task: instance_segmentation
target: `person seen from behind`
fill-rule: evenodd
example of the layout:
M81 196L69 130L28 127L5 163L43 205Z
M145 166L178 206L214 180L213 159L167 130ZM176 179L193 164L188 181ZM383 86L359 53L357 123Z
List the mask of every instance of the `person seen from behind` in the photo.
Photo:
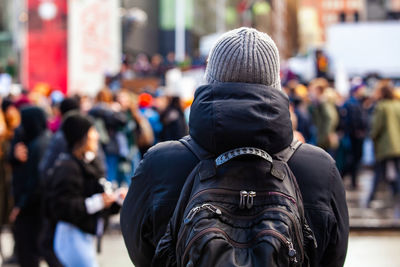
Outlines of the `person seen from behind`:
M338 137L336 131L339 121L339 117L336 106L336 93L334 89L330 88L327 79L319 78L312 81L310 85L310 91L312 103L311 106L311 110L313 121L315 125L317 133L317 137L316 144L320 147L327 151L329 154L334 155L335 151L339 144Z
M189 127L190 139L202 151L213 159L225 152L242 147L252 147L263 150L272 155L286 150L293 142L293 131L290 117L288 96L281 91L279 59L279 53L273 40L266 34L251 28L240 28L224 34L215 44L210 53L206 73L207 84L197 89L191 110ZM121 212L121 228L129 255L135 266L182 266L175 249L164 251L165 245L179 243L174 231L170 240L164 239L177 224L172 218L184 211L175 209L182 192L191 192L190 184L184 185L190 174L200 161L200 156L182 140L161 143L148 150L135 174ZM317 248L307 252L307 259L310 266L343 266L346 257L349 228L349 221L344 188L340 175L331 156L321 149L308 144L302 144L293 153L287 164L295 176L301 192L306 219L315 237ZM207 262L207 258L202 258L203 248L213 255L214 259L225 260L227 265L236 260L244 265L251 266L251 261L265 258L271 251L260 251L245 255L251 248L247 247L237 252L238 258L229 256L234 247L221 245L229 243L229 235L222 234L224 229L219 228L218 233L208 233L222 242L220 247L203 247L195 240L189 244L191 251L183 256L189 259L200 259ZM212 209L210 205L193 212L193 220L197 220L201 210L217 223L222 223L218 218L223 212ZM188 266L203 266L195 261L187 261ZM214 173L204 172L204 183ZM211 167L215 166L215 161L201 161ZM255 201L261 201L262 196L252 194ZM241 236L245 240L252 240L253 236ZM233 223L237 223L238 218L231 218ZM236 199L239 203L239 191ZM240 159L231 163L241 162ZM221 197L223 202L226 196ZM193 223L188 219L188 224Z
M25 106L21 111L21 125L17 129L12 142L10 153L10 160L12 168L12 181L14 200L14 207L11 212L10 217L10 222L14 223L14 235L16 246L16 250L19 263L22 267L27 266L31 267L38 266L41 255L39 249L40 235L43 221L42 212L42 193L40 189L40 173L38 167L48 144L50 140L50 136L47 129L45 112L41 108L32 106Z
M368 206L370 206L372 199L373 201L380 181L384 180L388 181L392 188L393 195L398 197L400 190L400 135L400 101L394 98L394 92L393 85L390 81L384 80L378 84L376 97L378 101L374 109L370 134L374 144L375 157L376 161L375 166L375 173L372 188L368 200Z
M351 158L347 162L349 167L345 168L345 173L349 172L351 176L351 187L353 190L357 188L358 184L357 181L357 177L363 153L363 148L364 140L367 134L368 128L368 124L367 113L363 106L363 101L365 94L365 85L361 83L353 86L350 91L350 96L341 109L341 113L343 113L344 127L345 138L349 138L350 144L350 155L347 156Z

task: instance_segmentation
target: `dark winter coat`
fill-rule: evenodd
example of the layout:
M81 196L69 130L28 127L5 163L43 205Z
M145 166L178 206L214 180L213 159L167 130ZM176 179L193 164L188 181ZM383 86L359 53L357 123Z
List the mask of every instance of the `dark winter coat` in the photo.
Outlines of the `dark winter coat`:
M353 96L351 96L344 104L342 108L343 117L344 123L344 129L346 134L353 138L363 138L366 136L368 128L368 121L366 111L362 106L362 102Z
M176 103L171 103L167 108L160 116L160 120L163 126L159 137L161 141L165 141L178 140L186 135L187 135L187 126L184 115L183 111L178 107L177 107L179 99L172 99Z
M93 214L89 214L86 209L85 203L85 199L95 194L104 192L103 186L99 183L99 179L104 176L104 172L97 164L99 161L94 160L89 164L83 162L69 154L62 154L56 164L49 177L49 189L46 194L46 210L53 222L62 221L70 223L76 226L84 232L96 234L98 220L102 214L100 212ZM118 207L112 207L114 211Z
M211 153L216 155L237 147L250 146L261 148L272 154L280 151L291 143L293 136L289 113L287 96L279 90L260 85L232 83L201 86L196 92L195 99L191 109L190 126L190 134L195 141ZM175 141L162 143L152 148L145 156L135 174L121 213L121 227L129 254L135 266L150 266L159 239L163 236L168 222L172 215L185 180L199 160L181 143ZM312 266L343 266L346 254L349 229L348 214L343 184L333 159L322 149L305 144L298 149L289 162L290 167L298 181L304 202L306 216L318 242L317 254L311 256Z
M11 146L10 156L10 160L12 167L12 183L15 206L21 208L21 214L28 215L39 215L41 211L40 174L38 168L39 163L42 158L50 139L50 133L46 129L46 117L44 111L37 107L27 107L21 110L21 125L17 130ZM14 156L14 147L19 142L23 142L26 146L28 150L28 160L24 163L17 160Z

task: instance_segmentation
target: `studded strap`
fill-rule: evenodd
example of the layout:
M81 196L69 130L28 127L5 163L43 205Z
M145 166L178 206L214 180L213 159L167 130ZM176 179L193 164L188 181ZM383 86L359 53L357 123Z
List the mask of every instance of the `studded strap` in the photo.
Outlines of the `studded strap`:
M217 167L223 164L236 157L243 155L251 155L258 156L272 163L272 157L266 152L260 149L252 147L241 147L243 148L239 148L231 150L222 154L216 158L215 162Z

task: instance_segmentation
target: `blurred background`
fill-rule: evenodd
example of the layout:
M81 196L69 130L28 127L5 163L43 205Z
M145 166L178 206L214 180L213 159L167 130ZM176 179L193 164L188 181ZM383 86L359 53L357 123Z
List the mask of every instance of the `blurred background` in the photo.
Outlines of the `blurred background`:
M346 266L400 266L400 205L396 185L400 176L400 152L395 150L388 157L385 153L393 147L376 150L380 145L373 133L378 123L373 119L376 105L389 98L397 103L400 98L400 0L0 0L0 94L2 105L0 120L0 172L1 222L0 257L8 267L17 262L13 254L13 238L8 216L13 207L13 166L8 157L15 130L19 125L19 112L25 105L36 105L47 112L48 130L54 133L58 131L62 117L59 105L67 98L78 98L81 111L95 116L106 159L107 178L114 188L127 187L141 157L149 147L160 141L175 140L186 134L190 107L195 89L202 84L207 56L212 45L223 32L242 26L254 27L269 34L275 41L280 52L282 87L290 98L294 129L303 141L320 146L335 158L346 187L350 217L351 235ZM119 230L119 220L117 216L111 218L110 226L103 240L104 248L98 258L100 266L131 266ZM97 115L96 108L101 107L113 114L124 113L127 117L119 120L112 116ZM400 140L400 131L385 129L393 140ZM395 119L391 124L400 126L400 121ZM111 146L114 139L117 148Z

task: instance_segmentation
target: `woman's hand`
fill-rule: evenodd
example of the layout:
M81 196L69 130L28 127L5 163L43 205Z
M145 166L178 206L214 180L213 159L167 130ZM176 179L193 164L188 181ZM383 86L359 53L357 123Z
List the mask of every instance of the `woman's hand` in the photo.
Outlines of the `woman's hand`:
M103 203L104 201L104 207L107 208L111 206L116 200L116 198L114 194L104 193L102 193Z

